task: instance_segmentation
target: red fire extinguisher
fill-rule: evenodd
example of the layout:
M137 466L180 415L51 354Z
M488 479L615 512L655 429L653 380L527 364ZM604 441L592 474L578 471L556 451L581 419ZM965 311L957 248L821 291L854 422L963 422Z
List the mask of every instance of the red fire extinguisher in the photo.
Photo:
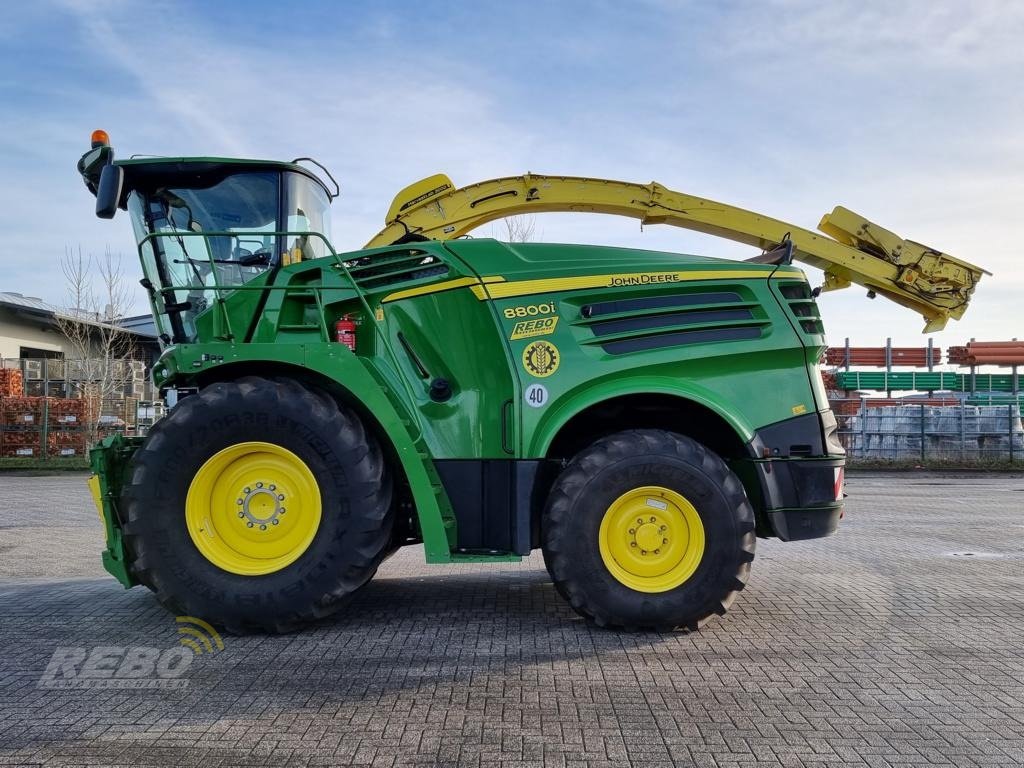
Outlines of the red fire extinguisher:
M335 322L335 336L337 342L345 344L351 351L355 352L356 348L356 323L351 319L350 315L347 314Z

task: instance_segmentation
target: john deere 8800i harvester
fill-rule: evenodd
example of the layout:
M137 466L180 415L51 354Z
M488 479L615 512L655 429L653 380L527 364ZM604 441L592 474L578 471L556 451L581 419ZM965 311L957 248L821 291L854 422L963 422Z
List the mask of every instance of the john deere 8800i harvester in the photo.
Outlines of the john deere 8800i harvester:
M383 231L363 250L338 254L330 244L329 207L337 187L301 163L211 158L114 159L105 134L98 131L78 166L103 218L128 210L163 351L152 376L173 407L145 438L110 438L94 450L92 486L106 527L105 567L126 586L144 584L171 610L215 621L233 631L286 629L331 613L371 578L384 557L405 544L422 543L427 563L510 561L540 548L554 585L575 610L603 627L696 628L711 615L724 613L748 579L757 536L802 540L834 533L842 515L843 453L816 364L826 344L815 295L793 258L824 268L827 289L857 283L922 313L931 330L962 314L983 271L936 250L913 244L839 207L821 223L829 237L747 211L651 185L565 177L517 176L458 189L440 174L413 185L395 197ZM554 210L600 211L697 229L758 246L762 253L746 262L619 248L459 239L475 226L503 215Z

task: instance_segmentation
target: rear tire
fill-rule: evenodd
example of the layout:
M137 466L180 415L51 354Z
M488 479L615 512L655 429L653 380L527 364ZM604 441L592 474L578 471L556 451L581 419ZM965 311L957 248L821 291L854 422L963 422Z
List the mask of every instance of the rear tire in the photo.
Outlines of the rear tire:
M695 631L712 615L725 613L747 581L755 549L754 514L741 482L718 455L690 438L660 430L637 430L618 433L595 442L572 460L553 485L542 520L543 556L557 590L576 611L599 626L667 631L681 626Z
M379 446L357 417L330 398L292 380L246 377L233 382L215 383L182 400L167 417L158 422L132 460L122 500L125 542L133 558L133 572L171 612L205 619L237 633L256 631L284 632L334 612L373 575L389 545L393 520L390 478Z

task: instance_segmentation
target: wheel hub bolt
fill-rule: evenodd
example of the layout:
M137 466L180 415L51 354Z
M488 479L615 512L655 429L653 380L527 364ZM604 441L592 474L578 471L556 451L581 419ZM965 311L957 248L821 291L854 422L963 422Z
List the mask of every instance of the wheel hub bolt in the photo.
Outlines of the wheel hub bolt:
M628 530L629 534L635 534L635 529L631 528L630 527L629 532Z
M650 519L651 524L652 523L656 522L656 517L652 516Z
M644 555L648 554L647 553L647 551L645 550L641 550L641 554Z
M631 542L630 546L635 548L636 546L637 548L637 543L635 542Z
M660 549L655 549L654 552L655 555L660 554Z
M239 518L245 521L247 528L257 528L261 531L267 531L270 526L279 524L278 517L286 512L285 508L279 504L285 499L284 493L278 493L277 485L259 481L252 485L244 487L242 497L236 499ZM264 495L271 497L257 500L256 497Z

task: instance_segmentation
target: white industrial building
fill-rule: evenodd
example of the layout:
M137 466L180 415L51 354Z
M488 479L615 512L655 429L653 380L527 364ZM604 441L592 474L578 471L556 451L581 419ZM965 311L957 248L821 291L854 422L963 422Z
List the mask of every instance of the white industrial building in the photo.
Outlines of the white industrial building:
M67 342L60 330L57 319L62 313L60 309L44 302L40 299L11 292L0 292L0 359L59 359L71 355ZM120 320L118 324L136 337L136 345L142 353L144 360L148 363L158 348L155 331L151 317L147 315ZM99 324L103 322L102 318L91 320L75 314L74 319Z

